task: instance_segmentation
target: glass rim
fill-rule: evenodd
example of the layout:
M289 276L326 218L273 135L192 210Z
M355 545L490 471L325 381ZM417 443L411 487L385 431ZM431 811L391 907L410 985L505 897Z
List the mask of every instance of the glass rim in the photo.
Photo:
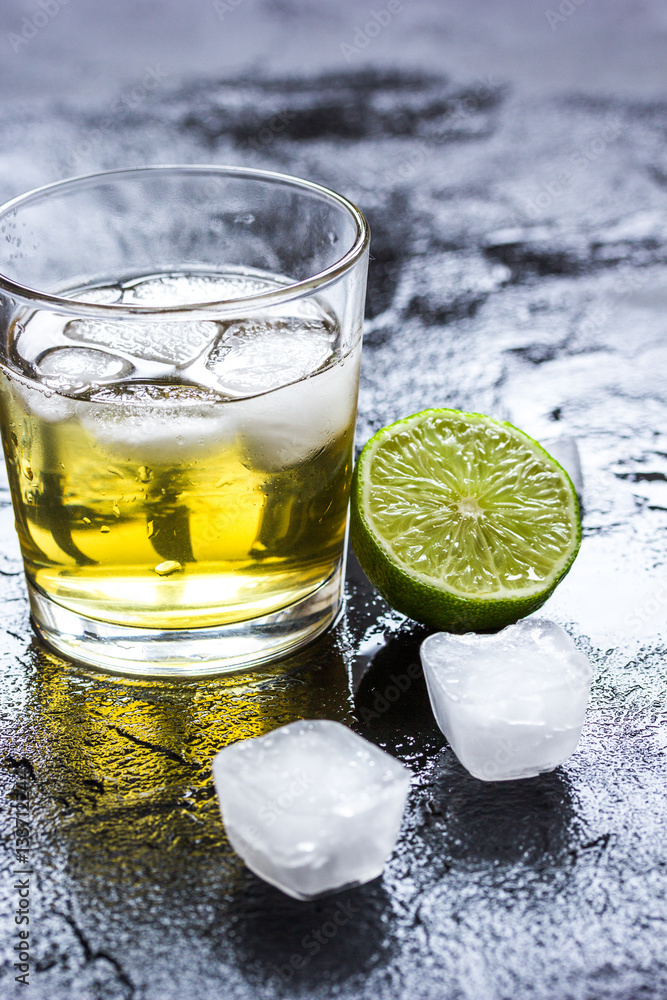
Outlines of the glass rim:
M362 258L369 245L370 233L367 221L357 206L344 196L321 184L292 175L259 168L211 164L154 164L92 172L49 183L30 190L0 205L0 221L4 220L10 213L46 196L79 186L83 189L93 186L102 180L152 173L215 174L270 182L313 193L345 210L356 224L356 235L351 247L332 265L304 279L291 282L277 289L237 298L163 306L114 303L96 303L43 292L9 278L0 271L0 289L35 307L49 308L60 313L115 318L185 317L194 313L233 314L241 304L246 308L267 307L293 299L336 281Z

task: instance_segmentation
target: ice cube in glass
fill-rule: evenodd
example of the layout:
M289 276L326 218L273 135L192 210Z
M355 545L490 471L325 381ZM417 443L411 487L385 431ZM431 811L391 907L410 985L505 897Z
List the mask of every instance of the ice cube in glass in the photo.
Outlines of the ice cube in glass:
M555 768L573 753L577 746L583 725L592 679L592 668L586 656L578 650L570 636L559 626L549 620L527 618L493 635L435 633L422 642L421 657L432 707L438 724L459 760L470 773L481 780L498 781L530 777Z
M292 723L263 736L241 741L220 751L213 760L213 772L223 820L231 844L254 873L296 899L307 900L332 891L364 883L379 876L397 841L412 772L395 759L336 721L306 720Z

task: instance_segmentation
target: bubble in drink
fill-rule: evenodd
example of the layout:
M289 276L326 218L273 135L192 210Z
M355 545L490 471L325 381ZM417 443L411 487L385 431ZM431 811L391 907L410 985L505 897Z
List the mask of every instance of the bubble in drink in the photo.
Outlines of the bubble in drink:
M73 612L118 625L181 629L239 622L278 611L315 592L339 567L351 476L359 347L345 348L341 328L331 313L312 300L295 306L283 305L276 320L254 314L231 321L75 320L42 311L20 317L12 329L9 350L13 372L2 370L3 435L26 573L35 588ZM146 304L209 301L283 286L285 279L238 275L164 274L75 294L92 301ZM32 482L23 472L34 469Z

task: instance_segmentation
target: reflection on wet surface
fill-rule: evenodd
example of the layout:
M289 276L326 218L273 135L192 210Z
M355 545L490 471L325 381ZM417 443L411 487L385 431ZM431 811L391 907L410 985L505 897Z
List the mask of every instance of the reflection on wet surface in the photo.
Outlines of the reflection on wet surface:
M165 837L171 846L181 836L204 847L222 841L223 835L211 781L211 761L216 751L237 740L255 737L300 718L332 718L349 722L346 673L341 651L328 639L276 666L218 679L179 682L137 681L91 672L67 663L42 649L34 639L31 652L36 668L30 703L30 725L46 745L48 757L59 761L56 798L65 814L87 813L92 825L89 835L113 842L127 836L133 850L147 843L157 848ZM167 822L165 809L174 814Z

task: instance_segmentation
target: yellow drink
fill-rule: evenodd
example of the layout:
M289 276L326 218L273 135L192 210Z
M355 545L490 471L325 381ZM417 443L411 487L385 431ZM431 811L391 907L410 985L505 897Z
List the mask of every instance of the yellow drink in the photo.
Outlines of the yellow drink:
M245 621L287 608L322 586L340 566L352 467L359 356L359 346L342 353L339 326L331 315L317 314L310 302L307 313L263 320L261 316L223 323L119 325L28 315L14 326L10 339L11 366L1 369L3 438L18 530L28 579L35 589L66 610L109 624L155 629L194 629ZM239 275L163 275L87 292L91 300L154 301L165 287L195 301L203 282L248 282Z

